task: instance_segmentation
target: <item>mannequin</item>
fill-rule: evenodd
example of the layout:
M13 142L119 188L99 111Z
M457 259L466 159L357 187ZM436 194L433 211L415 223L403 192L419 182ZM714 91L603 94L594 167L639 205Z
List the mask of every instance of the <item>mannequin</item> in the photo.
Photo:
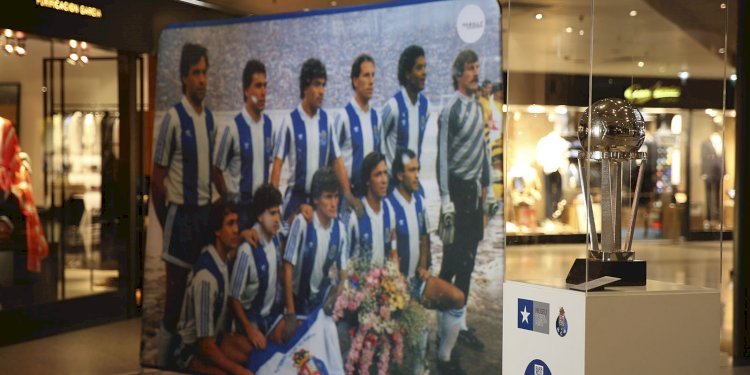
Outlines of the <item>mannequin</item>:
M552 131L540 139L537 144L536 153L536 159L538 163L542 168L544 172L544 179L543 183L545 191L545 217L552 219L554 213L557 209L558 204L562 199L562 172L567 171L568 161L567 154L571 144L561 136L562 129L568 123L568 116L566 112L565 114L557 114Z
M704 182L706 201L706 214L704 223L704 227L716 224L720 219L719 213L721 197L720 187L724 172L723 145L723 141L722 136L715 129L701 145L701 178Z

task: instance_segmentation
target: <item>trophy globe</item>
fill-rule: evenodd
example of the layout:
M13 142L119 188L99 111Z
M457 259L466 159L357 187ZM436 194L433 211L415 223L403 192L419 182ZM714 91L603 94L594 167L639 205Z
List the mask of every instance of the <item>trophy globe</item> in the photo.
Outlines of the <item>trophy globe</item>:
M579 123L577 131L583 150L579 152L578 159L582 189L587 211L588 259L577 259L570 271L566 280L569 284L578 284L605 276L620 278L614 285L646 285L646 261L636 260L632 247L633 233L644 169L642 166L647 157L647 153L638 151L643 144L645 137L645 121L640 111L624 99L614 98L606 98L595 102L585 111ZM640 160L633 198L626 238L622 238L623 165ZM593 167L601 168L601 182L598 187L601 192L601 228L596 228L591 190L592 184L588 177ZM601 240L597 234L601 231Z

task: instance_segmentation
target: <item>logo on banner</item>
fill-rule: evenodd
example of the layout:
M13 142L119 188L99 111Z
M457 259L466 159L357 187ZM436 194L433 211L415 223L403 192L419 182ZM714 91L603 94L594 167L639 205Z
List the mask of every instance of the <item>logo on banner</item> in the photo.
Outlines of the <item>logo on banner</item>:
M565 311L563 307L561 307L559 311L559 315L556 320L556 330L559 336L562 337L566 336L566 335L568 331L568 324L567 320L565 316Z
M485 27L485 16L481 8L476 5L472 4L464 7L460 12L457 19L457 32L462 41L466 43L473 43L479 40L483 34Z
M518 328L531 331L547 334L549 334L549 304L541 302L523 299L518 298Z
M313 356L305 349L301 349L293 354L294 367L298 370L297 375L328 375L328 372L324 362Z
M525 371L523 375L552 375L551 371L545 362L539 359L536 359L530 362Z

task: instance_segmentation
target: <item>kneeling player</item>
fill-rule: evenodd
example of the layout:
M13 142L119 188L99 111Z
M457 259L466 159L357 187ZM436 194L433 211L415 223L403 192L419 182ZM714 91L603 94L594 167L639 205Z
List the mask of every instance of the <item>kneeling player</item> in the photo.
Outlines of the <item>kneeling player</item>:
M312 222L308 223L302 214L298 214L293 221L287 241L284 255L283 272L283 280L286 312L285 317L287 331L291 331L297 315L307 315L322 304L329 286L335 283L338 271L338 280L344 279L347 259L347 237L344 225L337 217L339 198L339 183L335 173L329 168L322 168L315 172L311 185L311 192L314 209ZM286 331L285 336L290 334Z
M266 346L266 337L275 342L282 343L283 322L279 323L283 312L283 306L281 298L279 276L281 267L280 242L278 235L281 225L281 209L282 199L281 194L273 185L263 184L254 193L253 213L256 223L253 228L259 235L258 246L253 246L246 242L240 245L232 274L230 302L238 324L238 329L242 330L254 347L263 350Z
M393 209L385 198L388 190L388 173L384 155L376 151L368 154L361 163L361 175L356 183L366 190L365 196L361 198L366 213L358 218L354 215L349 223L349 229L351 249L350 253L352 258L359 258L366 259L374 266L382 266L387 259L397 260L396 249L393 241L394 237L393 229L395 225L395 219L393 213Z
M464 313L464 296L462 291L448 282L433 276L427 271L430 254L427 214L422 197L419 193L419 162L415 153L408 150L398 150L392 164L392 175L396 179L397 185L388 198L395 213L396 223L396 240L401 272L409 279L413 298L419 301L425 308L440 310L438 314L440 343L438 350L438 367L442 373L465 374L458 364L457 360L451 360L451 353L459 333L462 317Z
M238 231L236 206L230 203L212 205L209 220L216 241L204 247L189 276L178 327L181 342L177 350L177 363L182 368L201 373L210 373L253 374L243 366L248 358L250 344L244 336L233 334L223 334L227 302L228 273L226 261L228 253L236 249L240 239Z

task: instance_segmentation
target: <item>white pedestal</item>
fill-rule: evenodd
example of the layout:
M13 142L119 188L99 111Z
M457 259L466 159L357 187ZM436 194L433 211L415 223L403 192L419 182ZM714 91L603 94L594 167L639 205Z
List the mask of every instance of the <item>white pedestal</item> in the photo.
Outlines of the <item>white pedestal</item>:
M720 297L718 290L648 280L646 287L613 287L601 292L581 292L548 286L511 281L504 283L503 298L503 374L536 375L608 375L659 374L702 375L719 374ZM565 319L560 319L560 308L564 309ZM567 322L567 331L561 329L558 334L557 326L564 327Z

